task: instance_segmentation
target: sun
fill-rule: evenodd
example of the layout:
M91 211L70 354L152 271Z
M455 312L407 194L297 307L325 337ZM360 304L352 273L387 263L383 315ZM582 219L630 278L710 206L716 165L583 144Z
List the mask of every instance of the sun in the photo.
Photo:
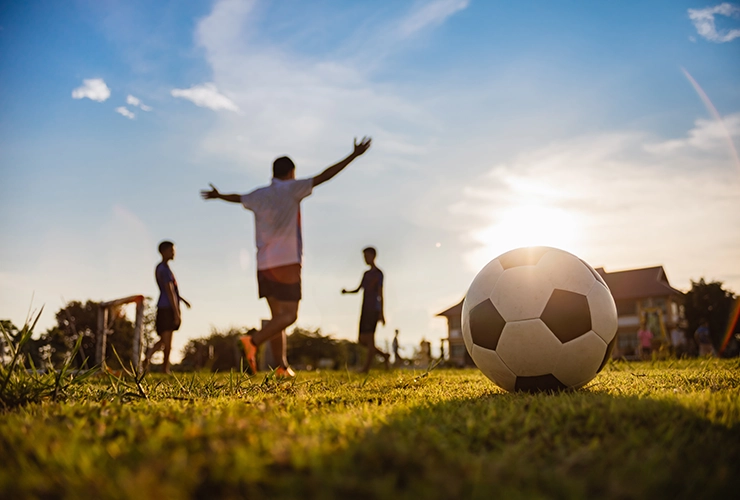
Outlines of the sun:
M478 268L497 256L505 252L516 248L530 246L549 246L572 252L576 245L581 231L581 225L578 216L573 212L546 204L534 202L529 202L511 206L503 209L496 218L496 222L480 230L473 233L473 239L482 246L471 256L472 264Z

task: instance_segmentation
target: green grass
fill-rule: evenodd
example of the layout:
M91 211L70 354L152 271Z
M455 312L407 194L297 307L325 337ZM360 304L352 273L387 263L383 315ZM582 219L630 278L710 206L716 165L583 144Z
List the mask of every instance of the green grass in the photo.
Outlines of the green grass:
M418 372L374 372L368 377L342 372L300 373L296 381L280 382L263 375L251 378L239 374L148 376L138 386L133 379L99 378L69 387L65 402L48 400L19 407L0 413L0 498L21 498L375 498L733 498L740 489L740 362L736 360L696 360L648 363L612 363L584 390L553 395L507 394L496 387L475 370Z

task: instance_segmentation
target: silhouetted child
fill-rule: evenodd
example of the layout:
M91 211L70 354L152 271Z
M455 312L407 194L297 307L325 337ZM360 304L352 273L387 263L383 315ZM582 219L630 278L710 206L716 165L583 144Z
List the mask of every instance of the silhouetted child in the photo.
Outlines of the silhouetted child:
M295 178L295 165L290 158L284 156L276 159L273 164L273 176L271 184L245 194L222 194L211 184L211 191L200 191L204 200L217 199L241 205L255 214L255 227L257 251L257 278L260 298L266 298L271 312L271 319L260 331L241 337L247 361L253 373L257 372L257 347L265 342L270 341L273 355L278 359L277 376L290 377L296 375L287 363L285 329L296 322L299 303L301 299L302 233L300 206L301 201L312 193L313 188L331 179L369 148L372 140L365 136L359 144L355 140L353 152L345 158L314 177L302 179Z
M179 329L181 324L180 301L190 308L190 303L179 295L177 282L167 262L175 258L175 245L169 241L164 241L159 244L159 252L162 256L162 260L155 268L155 278L160 291L160 295L157 303L156 330L160 338L146 353L144 364L145 369L148 369L151 358L157 351L162 350L164 355L163 368L164 373L170 373L170 355L173 332Z
M352 294L357 293L363 288L363 299L359 327L359 343L365 346L368 350L366 362L359 372L367 373L376 354L382 355L386 369L388 369L390 355L379 350L375 345L375 333L378 321L385 325L383 297L383 272L374 264L377 253L374 247L367 247L363 251L365 262L371 267L364 274L360 285L354 290L342 289L342 294Z

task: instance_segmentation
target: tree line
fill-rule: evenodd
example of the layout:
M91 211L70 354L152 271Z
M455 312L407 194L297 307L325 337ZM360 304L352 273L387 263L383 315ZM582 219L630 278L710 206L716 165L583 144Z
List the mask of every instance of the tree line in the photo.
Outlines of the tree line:
M22 346L26 366L40 368L50 366L59 367L71 356L77 340L82 336L81 347L69 364L80 369L91 368L94 362L97 336L98 301L70 301L55 314L56 324ZM740 322L733 313L736 309L738 298L730 291L723 288L722 282L699 279L683 297L687 336L689 340L704 319L708 322L713 344L718 351L726 341L726 333L731 329L729 340L722 354L727 357L740 355ZM337 369L355 365L364 352L356 343L323 334L320 329L311 330L295 327L287 338L288 358L299 368L308 369L320 367ZM232 328L222 331L214 329L207 336L190 340L184 348L182 361L173 369L225 371L242 368L241 351L236 340L249 329ZM114 369L129 368L132 359L133 349L134 325L126 316L124 309L118 309L110 316L106 365ZM7 342L19 343L21 328L6 319L0 321L3 360L8 349ZM150 307L145 314L142 337L145 346L152 346L155 336L155 309Z

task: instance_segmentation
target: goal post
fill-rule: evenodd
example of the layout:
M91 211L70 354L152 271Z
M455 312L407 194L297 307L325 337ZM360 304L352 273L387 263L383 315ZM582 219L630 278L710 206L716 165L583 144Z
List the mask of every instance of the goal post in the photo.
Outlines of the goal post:
M107 335L111 333L110 324L113 319L111 313L113 309L130 303L136 303L136 316L134 326L134 333L132 355L134 366L139 371L142 366L141 353L142 355L142 333L144 317L145 299L144 295L134 295L98 304L96 352L95 360L97 365L105 368L106 351L107 343Z

